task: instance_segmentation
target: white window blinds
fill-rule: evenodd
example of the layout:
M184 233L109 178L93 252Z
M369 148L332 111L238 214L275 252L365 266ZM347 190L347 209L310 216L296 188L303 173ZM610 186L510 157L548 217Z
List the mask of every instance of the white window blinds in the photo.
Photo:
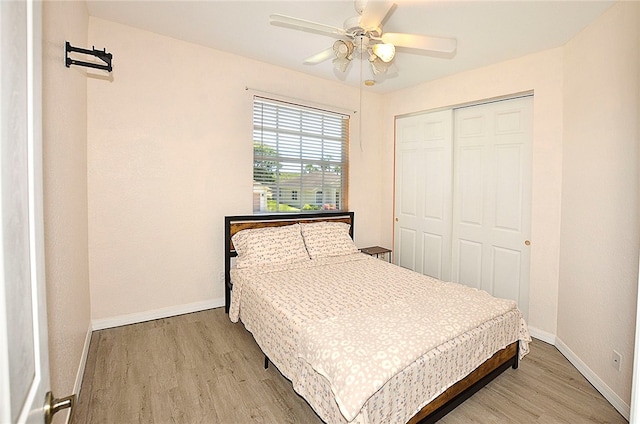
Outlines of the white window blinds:
M291 212L347 209L348 177L348 150L349 116L337 113L264 98L256 96L254 100L253 114L254 176L253 198L254 202L254 212Z

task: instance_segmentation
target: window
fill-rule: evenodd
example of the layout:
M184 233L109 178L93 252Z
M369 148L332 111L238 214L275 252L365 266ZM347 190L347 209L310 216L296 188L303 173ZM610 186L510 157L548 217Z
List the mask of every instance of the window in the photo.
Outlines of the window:
M347 210L348 176L348 148L349 116L333 112L277 101L255 96L254 100L253 117L254 173L254 212L293 212L327 210Z

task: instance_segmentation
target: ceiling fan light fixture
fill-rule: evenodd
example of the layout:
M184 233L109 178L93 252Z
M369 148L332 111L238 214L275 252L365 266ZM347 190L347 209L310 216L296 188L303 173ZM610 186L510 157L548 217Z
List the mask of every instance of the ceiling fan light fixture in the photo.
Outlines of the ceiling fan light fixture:
M386 74L387 71L389 66L388 64L375 55L371 55L370 59L369 59L371 66L372 71L374 75Z
M335 58L332 63L333 63L335 69L339 71L344 73L351 61L347 58Z
M350 61L354 48L353 43L347 40L338 40L333 44L333 49L335 53L337 59L349 59Z
M393 44L383 43L379 43L373 45L372 49L374 54L384 62L388 63L394 58L395 54L395 47Z

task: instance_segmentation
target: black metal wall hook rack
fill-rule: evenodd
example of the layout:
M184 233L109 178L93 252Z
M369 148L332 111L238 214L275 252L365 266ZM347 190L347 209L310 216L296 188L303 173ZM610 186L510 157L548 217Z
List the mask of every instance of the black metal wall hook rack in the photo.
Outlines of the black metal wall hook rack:
M71 46L67 40L65 52L66 63L66 67L70 67L72 65L88 67L103 70L110 72L112 71L112 60L113 54L106 52L106 48L102 50L98 50L94 47L90 50ZM106 63L104 65L99 63L87 62L73 59L68 56L70 52L82 53L96 57Z

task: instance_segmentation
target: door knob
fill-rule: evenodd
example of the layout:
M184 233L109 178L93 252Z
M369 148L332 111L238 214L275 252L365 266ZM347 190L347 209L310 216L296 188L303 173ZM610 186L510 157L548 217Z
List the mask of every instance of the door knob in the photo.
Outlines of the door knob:
M68 408L72 410L75 403L75 395L71 395L60 399L55 399L51 391L46 393L44 409L45 414L44 418L45 424L51 424L54 415L61 410Z
M395 221L397 222L400 220L397 218L395 218Z
M527 246L529 246L531 244L530 240L525 240L524 244Z

